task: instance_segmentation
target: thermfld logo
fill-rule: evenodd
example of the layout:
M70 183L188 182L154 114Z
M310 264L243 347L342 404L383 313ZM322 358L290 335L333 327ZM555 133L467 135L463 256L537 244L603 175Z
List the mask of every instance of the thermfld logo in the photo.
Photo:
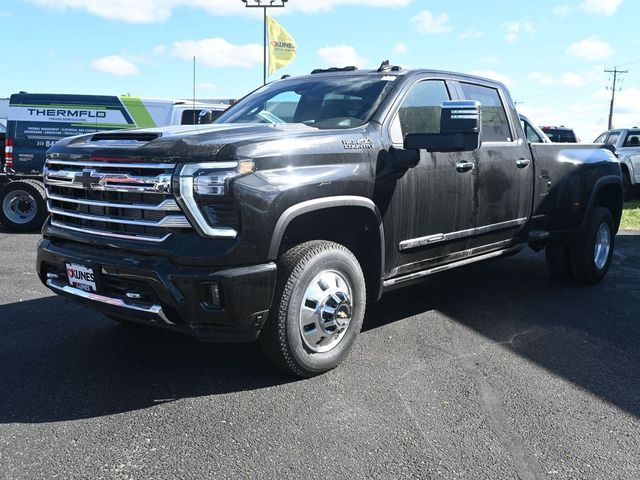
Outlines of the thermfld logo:
M108 112L104 111L78 110L62 109L33 108L28 108L27 110L30 116L56 117L75 118L95 118L97 119L106 118Z

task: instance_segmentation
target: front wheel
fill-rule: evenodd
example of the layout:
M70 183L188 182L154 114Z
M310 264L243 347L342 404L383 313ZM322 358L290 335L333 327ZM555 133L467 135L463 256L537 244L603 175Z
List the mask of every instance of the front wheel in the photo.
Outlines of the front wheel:
M0 191L0 223L6 228L12 231L19 232L26 232L33 231L42 227L47 215L45 192L42 184L33 180L26 180L22 181L15 181L8 184Z
M260 339L261 346L266 356L279 368L302 377L310 377L327 371L339 365L347 356L361 328L365 312L366 292L364 277L360 266L354 255L344 246L329 241L311 241L299 245L282 254L278 263L278 283L273 305Z
M571 265L574 278L579 282L592 284L600 282L608 272L612 259L615 240L615 235L612 215L607 208L597 206L592 208L584 234L573 246L571 252Z

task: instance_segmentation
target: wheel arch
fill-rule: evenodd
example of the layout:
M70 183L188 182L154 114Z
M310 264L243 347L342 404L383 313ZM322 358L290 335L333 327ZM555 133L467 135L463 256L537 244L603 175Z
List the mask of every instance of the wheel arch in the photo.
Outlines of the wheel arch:
M621 219L623 207L623 186L621 177L612 175L608 175L598 180L595 184L590 198L589 205L583 220L583 228L585 227L594 206L602 206L609 209L614 219L615 229L617 233Z
M286 242L287 234L293 231L298 234L298 242L315 239L323 239L332 240L343 244L351 249L363 268L367 285L368 299L378 300L382 293L382 286L385 264L385 245L384 230L380 213L373 201L369 198L357 196L333 196L314 199L295 204L284 211L280 216L274 228L269 248L268 255L269 260L276 260ZM301 230L304 225L313 225L330 215L340 217L341 212L347 218L353 218L356 222L348 222L343 231L334 231L321 238L315 238L314 232ZM348 241L349 234L359 229L366 233L365 237L367 241L363 243L360 236L354 241ZM360 217L354 218L354 212ZM374 244L369 244L370 239Z

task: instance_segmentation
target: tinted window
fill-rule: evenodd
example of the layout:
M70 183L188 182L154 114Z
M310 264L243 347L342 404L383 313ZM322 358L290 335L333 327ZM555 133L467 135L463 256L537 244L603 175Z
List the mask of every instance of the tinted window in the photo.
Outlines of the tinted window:
M550 138L552 142L563 143L577 143L577 138L573 130L565 128L546 127L542 128L543 132Z
M490 142L493 141L512 141L512 137L509 126L506 113L497 90L493 88L486 87L465 83L460 83L465 99L478 101L481 103L482 117L482 140Z
M293 79L274 82L261 88L225 111L214 123L303 123L309 126L322 129L351 128L366 124L394 83L396 77L387 75L355 76L325 76L319 73L316 78Z
M558 142L572 143L576 143L577 139L574 132L571 130L560 130L557 132Z
M640 131L630 131L625 141L623 146L628 147L635 147L640 146Z
M616 144L620 136L620 132L612 132L609 136L607 140L607 143L610 144Z
M444 101L451 100L444 81L429 80L421 82L414 86L408 95L404 100L398 112L398 116L403 136L409 133L440 133L441 106Z
M181 118L181 125L193 125L198 124L198 120L201 110L183 110Z
M523 119L521 119L521 123L526 137L529 142L534 143L544 143L544 141L531 125Z

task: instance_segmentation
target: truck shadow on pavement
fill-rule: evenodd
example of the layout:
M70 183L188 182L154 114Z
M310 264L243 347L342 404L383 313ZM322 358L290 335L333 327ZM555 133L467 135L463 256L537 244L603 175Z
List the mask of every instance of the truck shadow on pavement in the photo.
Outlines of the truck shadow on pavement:
M460 328L477 333L545 369L554 375L640 418L640 233L617 235L614 260L608 275L602 283L594 286L552 281L547 272L543 256L528 249L511 258L494 260L451 271L432 277L423 284L389 293L367 320L364 329L369 330L386 325L394 318L403 319L434 309L448 318L453 325L452 338ZM470 352L478 361L482 361L482 352Z
M273 369L253 344L206 344L172 333L141 327L119 325L62 298L50 297L0 306L0 423L41 423L90 418L142 409L185 398L257 389L287 383L293 379ZM365 335L412 316L435 310L449 319L454 329L463 328L475 332L558 376L636 416L640 416L640 336L640 234L618 236L615 263L604 283L594 287L554 283L548 278L542 257L532 252L451 271L433 277L424 283L389 293L381 302L370 306L364 326ZM425 324L422 334L428 335L429 324Z

